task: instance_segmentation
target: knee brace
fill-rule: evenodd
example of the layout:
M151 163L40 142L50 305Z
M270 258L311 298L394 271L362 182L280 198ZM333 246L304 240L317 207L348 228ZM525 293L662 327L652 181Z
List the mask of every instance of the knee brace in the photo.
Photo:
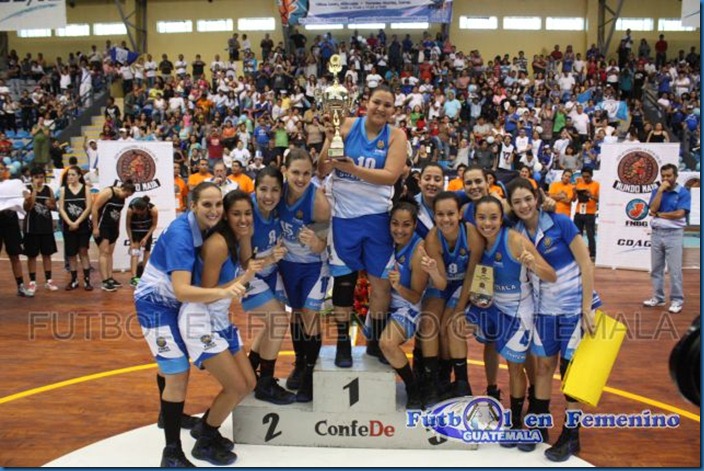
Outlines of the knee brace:
M358 272L355 272L342 276L334 278L332 300L334 306L341 307L354 307L354 293L357 280Z

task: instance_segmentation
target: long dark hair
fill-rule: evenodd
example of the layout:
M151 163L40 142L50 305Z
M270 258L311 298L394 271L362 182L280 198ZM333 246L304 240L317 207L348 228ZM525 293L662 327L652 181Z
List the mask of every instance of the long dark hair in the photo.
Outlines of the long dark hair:
M231 259L237 264L239 259L237 238L229 225L227 221L227 215L230 209L239 201L246 201L253 211L253 204L249 194L241 190L237 189L227 193L223 199L223 217L216 225L213 232L216 232L222 235L226 242Z
M78 166L74 165L73 166L69 166L63 174L62 177L61 185L62 187L66 187L68 185L67 180L68 172L72 170L77 173L78 177L79 177L79 181L81 184L85 184L85 180L84 179L82 170Z

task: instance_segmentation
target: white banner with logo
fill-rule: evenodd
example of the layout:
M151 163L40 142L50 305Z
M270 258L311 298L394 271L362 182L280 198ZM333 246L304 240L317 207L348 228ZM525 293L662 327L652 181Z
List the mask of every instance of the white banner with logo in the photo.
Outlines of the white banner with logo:
M0 2L0 31L14 31L23 29L50 28L60 28L66 26L66 4L65 0L4 0Z
M296 0L288 7L288 16L283 23L296 24L364 23L373 22L417 22L450 23L452 18L452 10L453 0L310 0L306 1Z
M102 188L120 184L129 178L135 183L136 193L126 201L121 217L120 226L120 236L117 241L113 259L114 270L130 270L129 241L126 228L126 215L129 202L134 198L147 195L158 210L158 223L153 238L154 244L162 231L175 219L175 209L173 167L173 148L171 142L138 142L98 141L98 153L100 157L98 166L100 186Z
M701 179L700 172L692 171L680 171L678 174L677 183L691 191L691 207L688 221L689 225L696 226L700 225L700 183L701 185L700 177Z
M644 270L650 270L650 218L648 214L648 204L652 190L657 188L660 178L660 168L667 163L678 165L679 143L643 143L638 145L625 144L604 144L601 151L600 192L596 265L605 267Z

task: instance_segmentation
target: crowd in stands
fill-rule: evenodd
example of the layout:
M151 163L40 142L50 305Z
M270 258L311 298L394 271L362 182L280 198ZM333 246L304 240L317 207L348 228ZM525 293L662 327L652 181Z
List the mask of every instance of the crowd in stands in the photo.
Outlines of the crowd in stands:
M106 122L100 139L171 140L184 179L197 172L200 158L207 158L209 170L220 160L230 175L237 161L250 177L266 165L281 165L284 153L291 147L305 147L316 160L323 142L326 117L321 111L320 94L333 81L325 66L332 54L340 54L343 67L338 79L358 98L350 114L364 116L370 91L384 83L395 92L396 108L394 123L409 135L409 157L414 167L433 160L450 169L474 163L495 170L500 180L512 177L525 165L543 185L551 169L599 168L601 143L619 140L661 142L676 138L684 143L681 167L697 168L700 136L699 97L699 57L694 48L672 55L662 34L652 50L644 37L636 50L630 30L625 33L615 57L604 57L594 45L583 53L556 44L550 53L526 57L524 52L485 59L478 50L463 51L448 38L424 33L420 41L379 32L365 37L355 31L347 41L336 40L329 33L309 38L297 30L291 37L293 48L287 53L282 42L275 46L268 36L260 43L262 60L257 59L251 41L236 34L228 41L228 58L215 54L208 65L199 54L188 62L181 53L174 62L164 53L159 62L149 53L128 64L115 63L110 40L101 53L94 45L89 53L76 53L49 66L41 53L20 59L13 50L8 58L7 84L0 82L0 131L22 130L34 136L62 128L84 101L84 93L119 79L125 93L123 110L110 101L105 111ZM644 104L649 87L654 92L665 123L674 137L646 118ZM51 160L42 147L33 155L37 163L46 164ZM25 89L16 101L13 97L30 78L37 86L31 93ZM627 114L622 114L621 102L627 103Z

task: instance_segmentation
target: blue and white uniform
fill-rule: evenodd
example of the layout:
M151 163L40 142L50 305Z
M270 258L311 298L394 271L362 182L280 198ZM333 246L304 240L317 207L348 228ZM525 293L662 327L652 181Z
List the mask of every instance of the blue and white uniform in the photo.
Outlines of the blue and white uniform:
M569 217L555 213L541 212L539 214L538 225L534 238L521 220L516 224L515 229L527 236L534 244L547 263L554 268L557 274L557 281L553 283L540 280L535 274L531 273L531 278L535 308L535 329L530 351L539 356L552 356L560 352L563 359L570 360L581 339L582 334L581 327L582 302L583 298L581 271L569 246L579 234L578 229ZM592 309L599 307L602 303L597 293L592 293Z
M425 239L432 228L435 227L434 216L434 210L426 204L422 194L419 193L413 197L419 206L418 215L418 219L415 232L422 238Z
M190 211L176 218L162 233L157 242L134 294L137 316L145 338L161 372L165 374L178 374L189 370L189 364L186 346L179 330L178 316L181 305L174 292L171 274L177 271L193 272L196 263L197 251L203 244L203 238L194 214Z
M226 350L234 354L241 350L243 344L238 328L231 323L229 317L229 310L231 303L231 299L227 298L208 303L183 303L180 310L178 319L179 327L187 347L189 355L193 360L194 365L201 368L204 361ZM237 265L229 256L221 268L217 286L225 285L236 277ZM204 265L203 260L198 256L193 274L192 283L197 286L201 285Z
M256 274L250 285L246 295L242 300L242 305L245 312L254 310L275 298L285 303L285 295L282 281L276 264L271 264L261 272ZM268 219L263 216L259 210L255 195L253 193L252 198L254 226L254 232L252 240L253 257L258 259L267 257L271 255L282 233L281 226L278 216L278 209L273 210Z
M510 229L502 227L493 246L485 248L480 264L493 268L494 284L494 297L492 306L484 310L472 305L467 312L468 323L479 325L478 340L484 342L495 342L497 350L507 360L516 363L523 363L531 340L533 321L533 295L527 269L515 259L510 250L508 242Z
M393 255L393 242L389 229L389 212L392 206L393 185L379 185L368 183L348 173L335 169L332 175L332 190L333 196L332 215L332 240L330 260L332 276L341 276L354 271L366 269L371 275L385 278ZM365 129L366 117L356 120L345 140L345 153L359 166L372 169L383 169L386 162L391 133L390 125L385 125L377 136L370 141L367 137Z
M309 185L301 197L291 205L286 204L289 186L285 183L282 199L278 207L278 213L282 230L284 245L287 250L285 257L278 263L289 306L297 311L304 308L313 311L320 311L327 292L329 280L329 272L325 258L325 250L321 253L313 253L308 245L302 244L299 240L299 233L305 227L313 223L314 209L317 188L313 184Z
M404 330L406 338L410 338L414 336L420 319L421 303L412 304L404 298L399 292L392 288L391 292L390 313L390 319L396 321ZM395 251L395 261L400 273L400 284L406 288L411 289L412 269L412 259L418 245L423 240L418 234L414 233L410 241L403 247Z
M443 260L446 273L447 285L444 290L440 290L431 286L426 291L426 296L444 299L446 307L455 307L459 298L467 269L469 264L470 252L467 238L466 227L464 223L460 221L459 228L459 233L454 248L451 249L447 241L440 230L436 232L441 243Z

